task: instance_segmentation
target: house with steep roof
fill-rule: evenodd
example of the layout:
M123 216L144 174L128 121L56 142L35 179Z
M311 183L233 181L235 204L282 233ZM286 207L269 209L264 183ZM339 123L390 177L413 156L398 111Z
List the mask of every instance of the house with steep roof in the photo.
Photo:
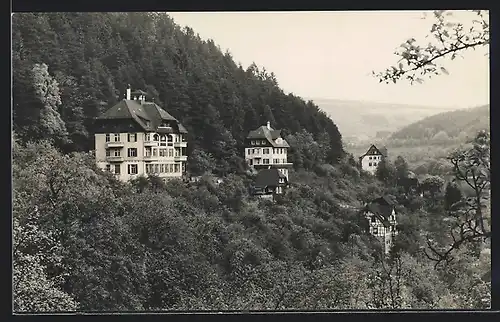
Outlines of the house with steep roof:
M285 175L276 168L272 168L270 169L266 169L260 170L255 179L254 186L253 184L252 194L257 196L272 197L278 194L282 194L288 185L288 180Z
M186 172L187 152L186 129L179 121L156 104L146 101L147 93L140 90L132 92L129 86L126 94L126 98L119 102L95 119L94 125L95 147L95 156L98 167L114 174L119 180L127 181L141 175L158 175L161 179L182 177Z
M365 154L359 157L359 160L362 170L366 171L372 174L374 174L376 170L379 163L381 162L384 157L383 153L374 145L372 144Z
M290 147L286 140L281 137L281 130L276 130L271 127L270 122L254 130L250 131L245 141L245 159L249 165L258 171L264 169L276 169L285 176L288 182L288 171L293 165L292 163L288 162L287 155L288 148Z
M362 211L365 218L368 222L368 232L377 238L382 243L385 253L388 254L393 245L393 239L398 234L397 229L397 224L395 202L387 196L383 196L372 200L366 204Z

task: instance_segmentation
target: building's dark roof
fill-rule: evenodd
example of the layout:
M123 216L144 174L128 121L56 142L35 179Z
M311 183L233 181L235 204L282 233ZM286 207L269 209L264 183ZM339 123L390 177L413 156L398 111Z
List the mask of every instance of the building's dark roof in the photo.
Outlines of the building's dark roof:
M135 96L140 95L146 95L144 96L148 95L147 93L141 90L134 90L136 91L132 91L131 94L132 96L137 95Z
M103 114L97 118L101 120L106 119L133 119L146 131L155 131L163 120L176 122L180 133L187 133L186 129L178 121L178 120L164 110L155 103L147 102L140 103L140 102L133 100L126 100L124 99L109 109Z
M266 125L262 125L264 126L261 126L255 130L250 131L247 137L247 139L261 139L266 140L270 143L271 143L273 147L289 147L289 144L282 137L282 141L279 145L275 140L281 137L281 130L275 130L270 127L269 129Z
M372 144L365 154L362 155L358 158L362 159L364 156L371 155L382 155L383 157L383 153L381 153L379 149L374 145Z
M258 172L257 177L256 177L254 186L258 188L273 187L279 186L281 185L285 185L287 181L286 176L281 173L278 169L274 168L275 169L264 169ZM280 178L284 178L285 183L280 183L279 180Z
M389 218L391 215L395 205L394 201L387 196L383 196L373 200L365 206L365 210L370 212L374 214L386 227L390 226Z

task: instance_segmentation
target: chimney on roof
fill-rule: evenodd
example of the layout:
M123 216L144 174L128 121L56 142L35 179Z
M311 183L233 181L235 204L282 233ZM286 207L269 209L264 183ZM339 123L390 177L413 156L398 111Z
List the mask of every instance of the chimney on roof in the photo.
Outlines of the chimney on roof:
M126 98L127 100L131 100L131 88L129 83L128 86L126 93Z
M270 131L271 128L270 125L270 121L268 121L267 123L267 127Z

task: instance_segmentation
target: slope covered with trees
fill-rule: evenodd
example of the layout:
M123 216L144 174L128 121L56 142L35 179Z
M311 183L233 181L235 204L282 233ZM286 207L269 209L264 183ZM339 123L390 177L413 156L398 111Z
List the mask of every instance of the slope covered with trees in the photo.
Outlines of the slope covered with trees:
M200 40L189 27L181 31L165 14L133 13L58 13L50 14L17 14L13 16L14 104L13 167L13 273L14 311L54 311L215 310L407 308L488 308L490 301L490 258L482 253L483 247L474 241L455 246L455 236L466 238L470 232L458 223L467 222L475 234L490 235L489 209L481 208L482 226L475 226L469 210L484 204L489 181L489 136L482 134L476 144L454 158L457 180L467 181L470 169L481 176L473 195L480 203L456 204L461 194L451 188L443 195L439 178L428 179L428 192L422 197L406 193L395 182L407 173L407 166L402 158L377 178L360 171L353 157L345 155L336 125L312 103L281 92L273 75L253 65L247 70L235 65L229 53L222 54L213 42ZM127 84L147 90L153 100L164 106L190 130L190 167L205 174L200 182L163 181L154 176L142 177L127 183L117 181L113 175L97 168L92 150L92 119L119 99ZM254 177L242 165L239 147L247 132L269 120L284 130L290 148L290 159L295 167L290 173L292 187L273 202L252 197L248 188ZM389 192L398 199L398 236L390 256L381 256L381 245L367 232L359 210L366 201ZM445 267L435 266L431 256L439 261L442 249L457 259ZM224 176L222 183L213 180L212 173ZM470 165L480 155L481 167ZM457 235L446 235L451 228Z
M476 135L478 131L489 129L490 113L490 105L486 105L473 108L451 111L427 117L421 120L406 126L398 131L392 134L389 140L395 141L399 140L403 142L405 141L409 144L413 143L422 142L435 143L464 142L468 139L472 139Z
M344 154L339 131L331 119L310 101L306 102L299 97L285 94L279 87L275 75L253 64L246 69L236 64L229 52L224 52L211 40L203 40L189 28L181 28L164 13L18 13L13 15L13 69L14 129L21 140L50 139L66 151L87 151L93 149L92 119L123 98L128 83L133 88L147 90L149 97L181 121L188 128L189 152L199 148L217 160L216 171L224 173L242 166L239 156L244 138L249 131L269 121L276 128L282 128L285 135L304 130L312 134L315 139L324 138L330 147L326 157L329 162L337 162Z

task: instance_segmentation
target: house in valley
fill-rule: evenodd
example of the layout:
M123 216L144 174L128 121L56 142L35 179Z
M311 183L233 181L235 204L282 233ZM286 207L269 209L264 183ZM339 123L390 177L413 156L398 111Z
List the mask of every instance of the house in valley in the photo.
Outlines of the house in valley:
M396 215L395 202L387 196L383 196L375 199L366 204L362 212L364 217L368 222L368 233L374 236L382 243L385 254L388 254L393 245L393 239L398 234L397 229L397 220Z
M385 156L384 155L375 145L371 145L367 152L361 156L359 158L360 165L362 170L366 171L372 174L374 174L376 170L378 165L382 160Z
M146 101L146 93L142 91L132 91L128 87L126 98L116 104L100 116L95 119L95 156L98 167L114 174L120 181L127 181L141 175L155 174L162 178L182 178L186 172L187 154L186 155L187 145L186 137L187 131L179 121L156 104Z
M249 166L257 171L257 175L255 183L256 194L263 193L267 193L280 194L284 192L283 188L287 186L289 178L289 169L294 165L288 161L287 156L288 148L290 147L286 140L281 137L281 130L276 130L271 127L270 122L254 130L250 131L245 141L245 159Z

